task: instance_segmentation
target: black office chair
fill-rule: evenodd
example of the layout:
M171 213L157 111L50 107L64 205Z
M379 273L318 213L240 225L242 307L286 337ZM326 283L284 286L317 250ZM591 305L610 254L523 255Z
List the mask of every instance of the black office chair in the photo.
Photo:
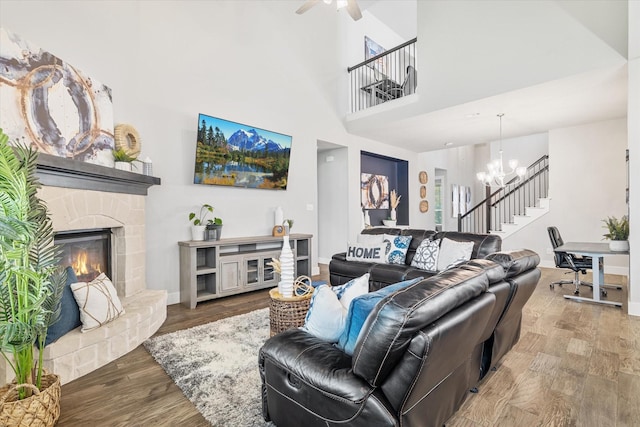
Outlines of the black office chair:
M570 253L562 252L554 252L555 264L557 268L564 268L572 270L575 273L574 280L559 280L550 284L550 289L554 289L555 285L572 284L575 286L574 294L579 295L579 285L593 287L592 283L583 281L580 280L580 273L585 274L587 270L592 268L592 257L580 257ZM558 247L564 244L563 240L556 226L551 226L547 228L552 246L554 250ZM602 290L603 295L606 295L606 291Z
M414 66L407 66L406 75L405 79L401 86L396 88L392 88L389 92L389 99L393 99L415 93L417 85L417 72Z

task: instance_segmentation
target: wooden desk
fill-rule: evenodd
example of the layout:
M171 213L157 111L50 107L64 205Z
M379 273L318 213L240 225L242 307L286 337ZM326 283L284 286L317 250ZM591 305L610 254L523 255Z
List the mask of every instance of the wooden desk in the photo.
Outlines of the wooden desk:
M604 286L604 255L629 255L629 251L613 251L609 249L609 243L579 242L568 242L554 249L554 252L564 252L579 255L592 257L593 285L593 298L589 298L570 295L564 295L565 298L580 301L584 301L620 307L622 307L622 303L603 300L601 298L601 286Z

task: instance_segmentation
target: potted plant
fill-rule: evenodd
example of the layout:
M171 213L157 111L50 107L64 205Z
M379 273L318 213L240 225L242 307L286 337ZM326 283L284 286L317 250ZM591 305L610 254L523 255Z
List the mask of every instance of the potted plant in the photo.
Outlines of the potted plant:
M29 419L24 412L38 411L32 415L35 425L53 425L59 416L60 379L56 374L43 372L43 356L41 351L36 357L35 342L43 349L48 327L56 321L60 311L60 302L65 281L65 273L59 266L59 249L53 245L53 227L45 205L36 195L40 185L36 176L37 152L24 146L12 148L8 142L8 137L0 130L0 227L0 351L9 363L15 374L15 382L0 388L0 395L6 396L0 410L0 425L14 425L17 419ZM34 400L41 402L35 405Z
M209 221L206 227L207 233L207 240L220 240L221 236L221 232L223 223L221 218L215 217L214 219Z
M615 217L609 217L602 221L606 224L603 227L608 229L608 233L603 235L605 238L610 240L609 246L612 251L629 251L629 245L628 239L629 233L629 223L628 218L625 214L619 220Z
M204 240L204 236L207 224L211 224L215 221L211 219L207 220L206 218L209 213L213 213L214 209L210 204L203 204L201 207L198 215L194 212L189 213L189 219L192 223L191 231L192 235L192 240L196 241L200 241Z
M113 157L115 162L114 167L120 170L132 171L131 161L132 162L137 159L131 156L126 153L124 149L121 148L117 150L112 150Z

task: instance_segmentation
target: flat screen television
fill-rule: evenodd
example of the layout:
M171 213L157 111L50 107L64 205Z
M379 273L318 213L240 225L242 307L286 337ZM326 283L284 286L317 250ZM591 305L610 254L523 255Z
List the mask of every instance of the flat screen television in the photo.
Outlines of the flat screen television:
M286 190L287 186L292 137L287 135L210 116L199 113L198 120L194 178L194 184L215 185L262 189Z

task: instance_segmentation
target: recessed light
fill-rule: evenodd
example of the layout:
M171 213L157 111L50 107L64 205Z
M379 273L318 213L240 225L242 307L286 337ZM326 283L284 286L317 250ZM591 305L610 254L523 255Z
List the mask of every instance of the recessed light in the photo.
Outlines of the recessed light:
M453 145L453 142L446 142L444 145L447 147L449 147Z

